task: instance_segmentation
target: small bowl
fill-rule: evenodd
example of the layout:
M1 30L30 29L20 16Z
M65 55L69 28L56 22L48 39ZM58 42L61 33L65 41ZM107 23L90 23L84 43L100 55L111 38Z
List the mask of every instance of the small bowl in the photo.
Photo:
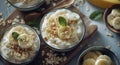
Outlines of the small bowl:
M43 23L45 18L48 14L53 14L58 10L59 10L61 9L57 9L55 10L53 10L45 15L41 20L40 24L40 28L41 36L45 44L49 45L47 46L49 47L53 50L59 52L65 52L69 51L73 49L79 44L80 44L80 43L83 39L85 35L85 25L83 21L83 20L81 20L82 22L81 23L83 27L82 28L83 33L82 31L81 35L81 38L79 39L79 43L77 43L73 46L69 48L63 49L59 49L52 46L47 43L43 37L42 30ZM77 13L69 9L65 9L71 11L72 12ZM79 13L78 15L80 16ZM64 9L66 8L62 8ZM82 19L82 18L81 17L81 19Z
M24 60L16 61L10 61L13 59L10 60L5 57L4 58L5 54L3 57L1 49L2 47L0 49L0 55L3 61L8 64L12 65L15 64L16 65L27 64L33 61L38 53L40 48L40 39L38 35L35 31L34 29L27 25L23 24L16 24L12 25L6 29L4 34L3 37L0 42L2 42L4 39L5 34L6 35L9 36L7 35L8 33L13 27L20 26L28 28L27 31L28 29L34 33L36 37L35 40L36 45L33 46L37 46L36 50L34 50L34 55L29 58L25 58L27 59L23 61ZM7 47L7 49L8 49L8 48Z
M90 47L83 51L80 55L77 61L77 65L84 65L82 64L83 62L83 58L86 54L87 52L94 51L98 51L102 53L104 55L106 55L110 57L114 65L119 65L120 64L119 60L115 54L111 51L110 50L105 48L106 47L100 46L92 46L94 47Z
M110 14L113 9L120 9L120 4L118 4L111 6L111 7L106 9L104 13L103 19L106 25L109 30L115 33L120 34L120 30L115 30L117 29L113 28L114 27L110 25L107 20L107 16Z
M44 0L32 0L34 1L38 1L33 4L28 4L30 3L32 2L30 2L27 4L21 4L21 2L18 3L20 4L17 3L16 5L16 2L11 2L13 1L12 0L8 0L7 0L9 4L10 4L14 7L21 11L30 11L36 9L41 5L43 4ZM13 0L14 1L18 1L17 0ZM22 0L18 0L19 1L21 1ZM24 0L22 1L23 3ZM27 1L29 0L26 0Z

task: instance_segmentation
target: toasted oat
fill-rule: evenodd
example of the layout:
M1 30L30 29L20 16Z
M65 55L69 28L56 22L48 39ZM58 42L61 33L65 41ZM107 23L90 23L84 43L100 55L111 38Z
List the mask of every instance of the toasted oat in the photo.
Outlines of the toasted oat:
M120 47L120 42L119 43L118 41L117 46Z
M90 7L88 6L86 6L86 11L90 11Z
M109 45L104 48L110 49L112 47Z
M0 17L4 14L0 13Z
M108 36L113 37L112 33L107 32L109 33L105 34Z

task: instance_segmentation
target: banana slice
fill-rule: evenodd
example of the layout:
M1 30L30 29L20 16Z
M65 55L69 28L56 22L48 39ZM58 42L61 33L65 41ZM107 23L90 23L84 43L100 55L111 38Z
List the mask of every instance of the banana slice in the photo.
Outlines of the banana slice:
M116 16L120 16L120 10L116 9L113 9L111 13L112 15Z
M60 39L70 39L70 38L72 34L72 28L69 26L65 26L67 27L60 27L58 31L58 35Z
M18 36L18 45L22 48L28 48L32 46L33 44L33 40L30 38L32 37L30 37L26 34L20 34L22 35Z
M115 19L115 16L111 14L107 16L107 20L110 25L113 26L113 22L112 24L114 17Z
M107 60L110 65L112 62L111 58L109 56L105 55L101 55L96 59L98 60L103 59Z
M95 60L90 58L88 59L87 59L83 61L83 65L95 65Z
M112 23L114 28L117 29L119 29L120 31L120 17L115 17L117 18L114 18Z
M98 55L94 52L89 52L84 56L84 60L91 58L93 58L95 61L97 59Z
M98 59L97 61L96 59L95 65L112 65L107 61L109 60L103 59Z

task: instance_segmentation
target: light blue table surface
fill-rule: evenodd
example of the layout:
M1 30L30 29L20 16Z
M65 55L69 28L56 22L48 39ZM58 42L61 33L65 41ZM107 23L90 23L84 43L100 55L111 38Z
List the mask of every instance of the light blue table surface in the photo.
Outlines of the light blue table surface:
M95 42L97 46L106 46L104 47L109 46L110 46L110 50L114 52L115 54L119 59L120 61L120 47L118 46L118 42L120 42L120 36L108 30L105 25L104 21L91 21L98 26L98 30L96 34L91 39L88 43L89 45L83 48L86 48L89 46L94 46L93 42L94 44ZM101 9L99 9L97 8L88 3L87 0L86 0L83 6L79 7L80 11L87 16L89 16L93 11L98 10L105 11ZM6 19L14 10L14 8L12 6L8 7L6 3L5 5L5 0L0 0L0 12L4 13L3 14L3 18ZM83 50L83 49L72 59L72 61L67 65L76 65L77 61L77 60L79 56ZM107 36L107 33L111 33L113 36L114 37ZM86 10L86 7L90 8L89 9L89 11ZM0 65L5 65L1 62L0 60Z

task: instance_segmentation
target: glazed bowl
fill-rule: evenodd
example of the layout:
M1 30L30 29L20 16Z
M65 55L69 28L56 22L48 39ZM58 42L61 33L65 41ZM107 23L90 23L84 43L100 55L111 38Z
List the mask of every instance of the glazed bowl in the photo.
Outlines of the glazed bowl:
M77 61L77 65L83 65L83 61L85 61L83 59L85 55L89 52L94 51L100 51L98 52L102 53L102 55L106 55L110 57L112 61L112 64L115 65L119 65L120 63L118 58L111 50L104 48L106 47L100 46L93 46L91 47L90 47L84 50L80 55Z
M35 32L36 31L29 26L24 24L14 24L7 28L1 40L0 49L0 53L1 57L5 62L6 63L10 64L11 65L15 64L16 65L27 64L33 61L37 54L38 54L40 47L40 40L38 34ZM17 35L17 39L16 37ZM30 41L31 40L33 41Z
M120 4L118 4L111 6L111 7L106 9L104 13L103 19L106 25L109 30L115 33L120 34L120 30L116 30L114 27L109 24L107 19L108 15L112 12L113 9L120 9Z
M74 49L77 45L80 44L80 43L83 39L85 34L85 25L82 19L81 18L79 18L79 20L78 21L80 21L80 25L81 25L81 33L80 34L79 40L77 41L77 43L74 44L74 45L71 45L71 47L67 47L66 43L67 44L65 39L65 46L62 41L63 41L63 39L59 37L59 34L61 34L61 33L57 32L57 34L56 35L58 35L57 38L55 38L54 37L53 38L51 37L49 38L49 40L52 39L54 40L54 39L57 39L57 40L55 40L56 44L53 44L52 43L50 44L48 41L46 41L46 39L45 39L45 34L44 33L43 30L45 30L47 27L44 29L44 26L46 26L46 24L47 22L46 21L47 16L50 16L54 18L54 16L51 16L52 14L55 15L55 17L57 17L57 15L55 14L55 12L60 12L62 10L63 12L64 10L66 11L66 10L73 13L73 12L75 13L75 12L69 9L65 9L64 7L63 9L56 9L56 10L53 10L45 15L42 19L40 23L40 31L41 31L41 36L44 41L44 43L48 45L48 47L49 47L55 51L57 51L57 52L66 52L71 50ZM59 43L63 44L63 45L59 46ZM55 29L59 31L60 26L58 29ZM69 33L65 35L69 35ZM80 15L78 15L80 17ZM58 19L55 19L58 20ZM60 23L58 24L59 25ZM65 37L65 36L62 36ZM76 14L78 14L76 13ZM70 14L70 15L72 15ZM51 28L51 29L53 29ZM53 43L55 43L53 42ZM58 14L59 15L59 14ZM49 22L49 21L48 21ZM49 24L48 24L49 25ZM57 26L57 25L56 25ZM67 27L67 26L66 26ZM58 40L59 39L59 40ZM51 42L51 41L50 41ZM59 42L60 41L60 42ZM75 41L76 42L76 41ZM73 43L72 43L73 44ZM59 47L59 48L58 48ZM61 47L61 48L60 48Z
M43 4L44 0L7 0L9 4L21 11L30 11L36 9L41 5ZM29 2L26 1L31 1ZM24 3L24 1L25 1L25 2Z

